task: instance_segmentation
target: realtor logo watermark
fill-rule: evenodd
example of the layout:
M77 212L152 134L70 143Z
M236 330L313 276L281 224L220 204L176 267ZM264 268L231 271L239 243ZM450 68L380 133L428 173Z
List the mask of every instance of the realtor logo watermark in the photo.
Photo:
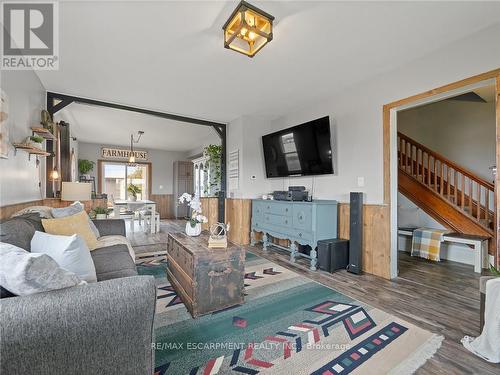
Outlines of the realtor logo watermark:
M58 6L58 2L3 2L1 8L1 18L3 23L0 68L7 70L58 70L59 64Z

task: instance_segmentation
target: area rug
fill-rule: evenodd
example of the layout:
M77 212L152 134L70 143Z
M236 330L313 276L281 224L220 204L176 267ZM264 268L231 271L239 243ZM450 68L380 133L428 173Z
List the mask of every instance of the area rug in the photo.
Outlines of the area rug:
M193 319L165 277L166 260L144 260L137 266L139 273L155 276L158 288L154 346L156 367L155 374L256 374L260 373L329 375L336 374L411 374L439 349L443 338L331 289L247 251L245 273L245 304Z

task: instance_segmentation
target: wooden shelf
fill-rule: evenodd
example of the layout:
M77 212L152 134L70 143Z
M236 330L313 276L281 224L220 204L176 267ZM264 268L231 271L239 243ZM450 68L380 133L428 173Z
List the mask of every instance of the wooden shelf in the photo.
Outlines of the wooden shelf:
M31 127L32 133L42 137L45 139L51 140L55 140L56 139L54 135L47 129L42 127Z
M20 143L13 143L14 149L15 147L15 152L17 152L17 150L22 150L28 153L30 158L31 155L46 157L51 155L51 153L45 151L34 147L28 144Z

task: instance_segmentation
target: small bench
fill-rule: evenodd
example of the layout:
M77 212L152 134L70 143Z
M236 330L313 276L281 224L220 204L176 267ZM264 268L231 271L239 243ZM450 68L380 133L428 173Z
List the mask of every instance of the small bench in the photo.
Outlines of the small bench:
M488 251L489 237L484 236L470 235L453 232L444 234L443 239L445 242L462 244L470 245L473 249L475 258L474 259L474 271L477 273L481 273L482 268L488 268L489 264L488 255ZM413 232L419 228L411 227L403 227L398 229L398 235L409 236L413 236Z

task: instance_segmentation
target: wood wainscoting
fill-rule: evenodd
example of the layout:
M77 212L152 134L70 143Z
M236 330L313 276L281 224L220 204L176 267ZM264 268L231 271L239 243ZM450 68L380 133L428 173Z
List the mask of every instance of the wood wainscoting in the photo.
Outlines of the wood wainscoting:
M74 202L70 201L63 201L58 198L46 198L44 199L36 200L20 203L8 205L0 207L0 220L6 219L10 217L15 213L25 208L33 206L46 206L55 208L59 208L68 206ZM81 202L85 205L85 209L88 213L92 208L99 207L107 207L107 199L93 199L93 200Z
M389 206L385 205L377 205L365 204L363 207L363 231L362 270L367 273L390 279L390 252L387 250L390 249L390 213ZM339 203L338 214L338 238L349 239L350 213L350 208L349 203Z
M232 242L239 245L250 245L250 230L252 203L251 199L225 199L225 217L226 223L230 223L230 229L228 233L228 239Z
M174 219L174 199L173 194L150 194L149 199L156 203L156 209L159 214L161 219Z
M202 230L208 230L212 224L216 224L219 220L218 209L218 197L204 197L200 199L202 207L202 215L206 216L209 222L202 224Z
M362 270L367 273L390 279L390 253L386 250L390 249L390 238L389 217L390 213L388 205L375 205L365 204L363 212L363 249ZM226 199L226 222L231 222L231 228L228 235L230 240L235 243L241 245L248 245L250 241L251 215L251 199ZM338 238L349 239L349 222L350 216L349 207L349 203L339 203L338 208ZM288 240L273 238L272 242L285 246L289 245ZM259 233L255 238L260 239Z

